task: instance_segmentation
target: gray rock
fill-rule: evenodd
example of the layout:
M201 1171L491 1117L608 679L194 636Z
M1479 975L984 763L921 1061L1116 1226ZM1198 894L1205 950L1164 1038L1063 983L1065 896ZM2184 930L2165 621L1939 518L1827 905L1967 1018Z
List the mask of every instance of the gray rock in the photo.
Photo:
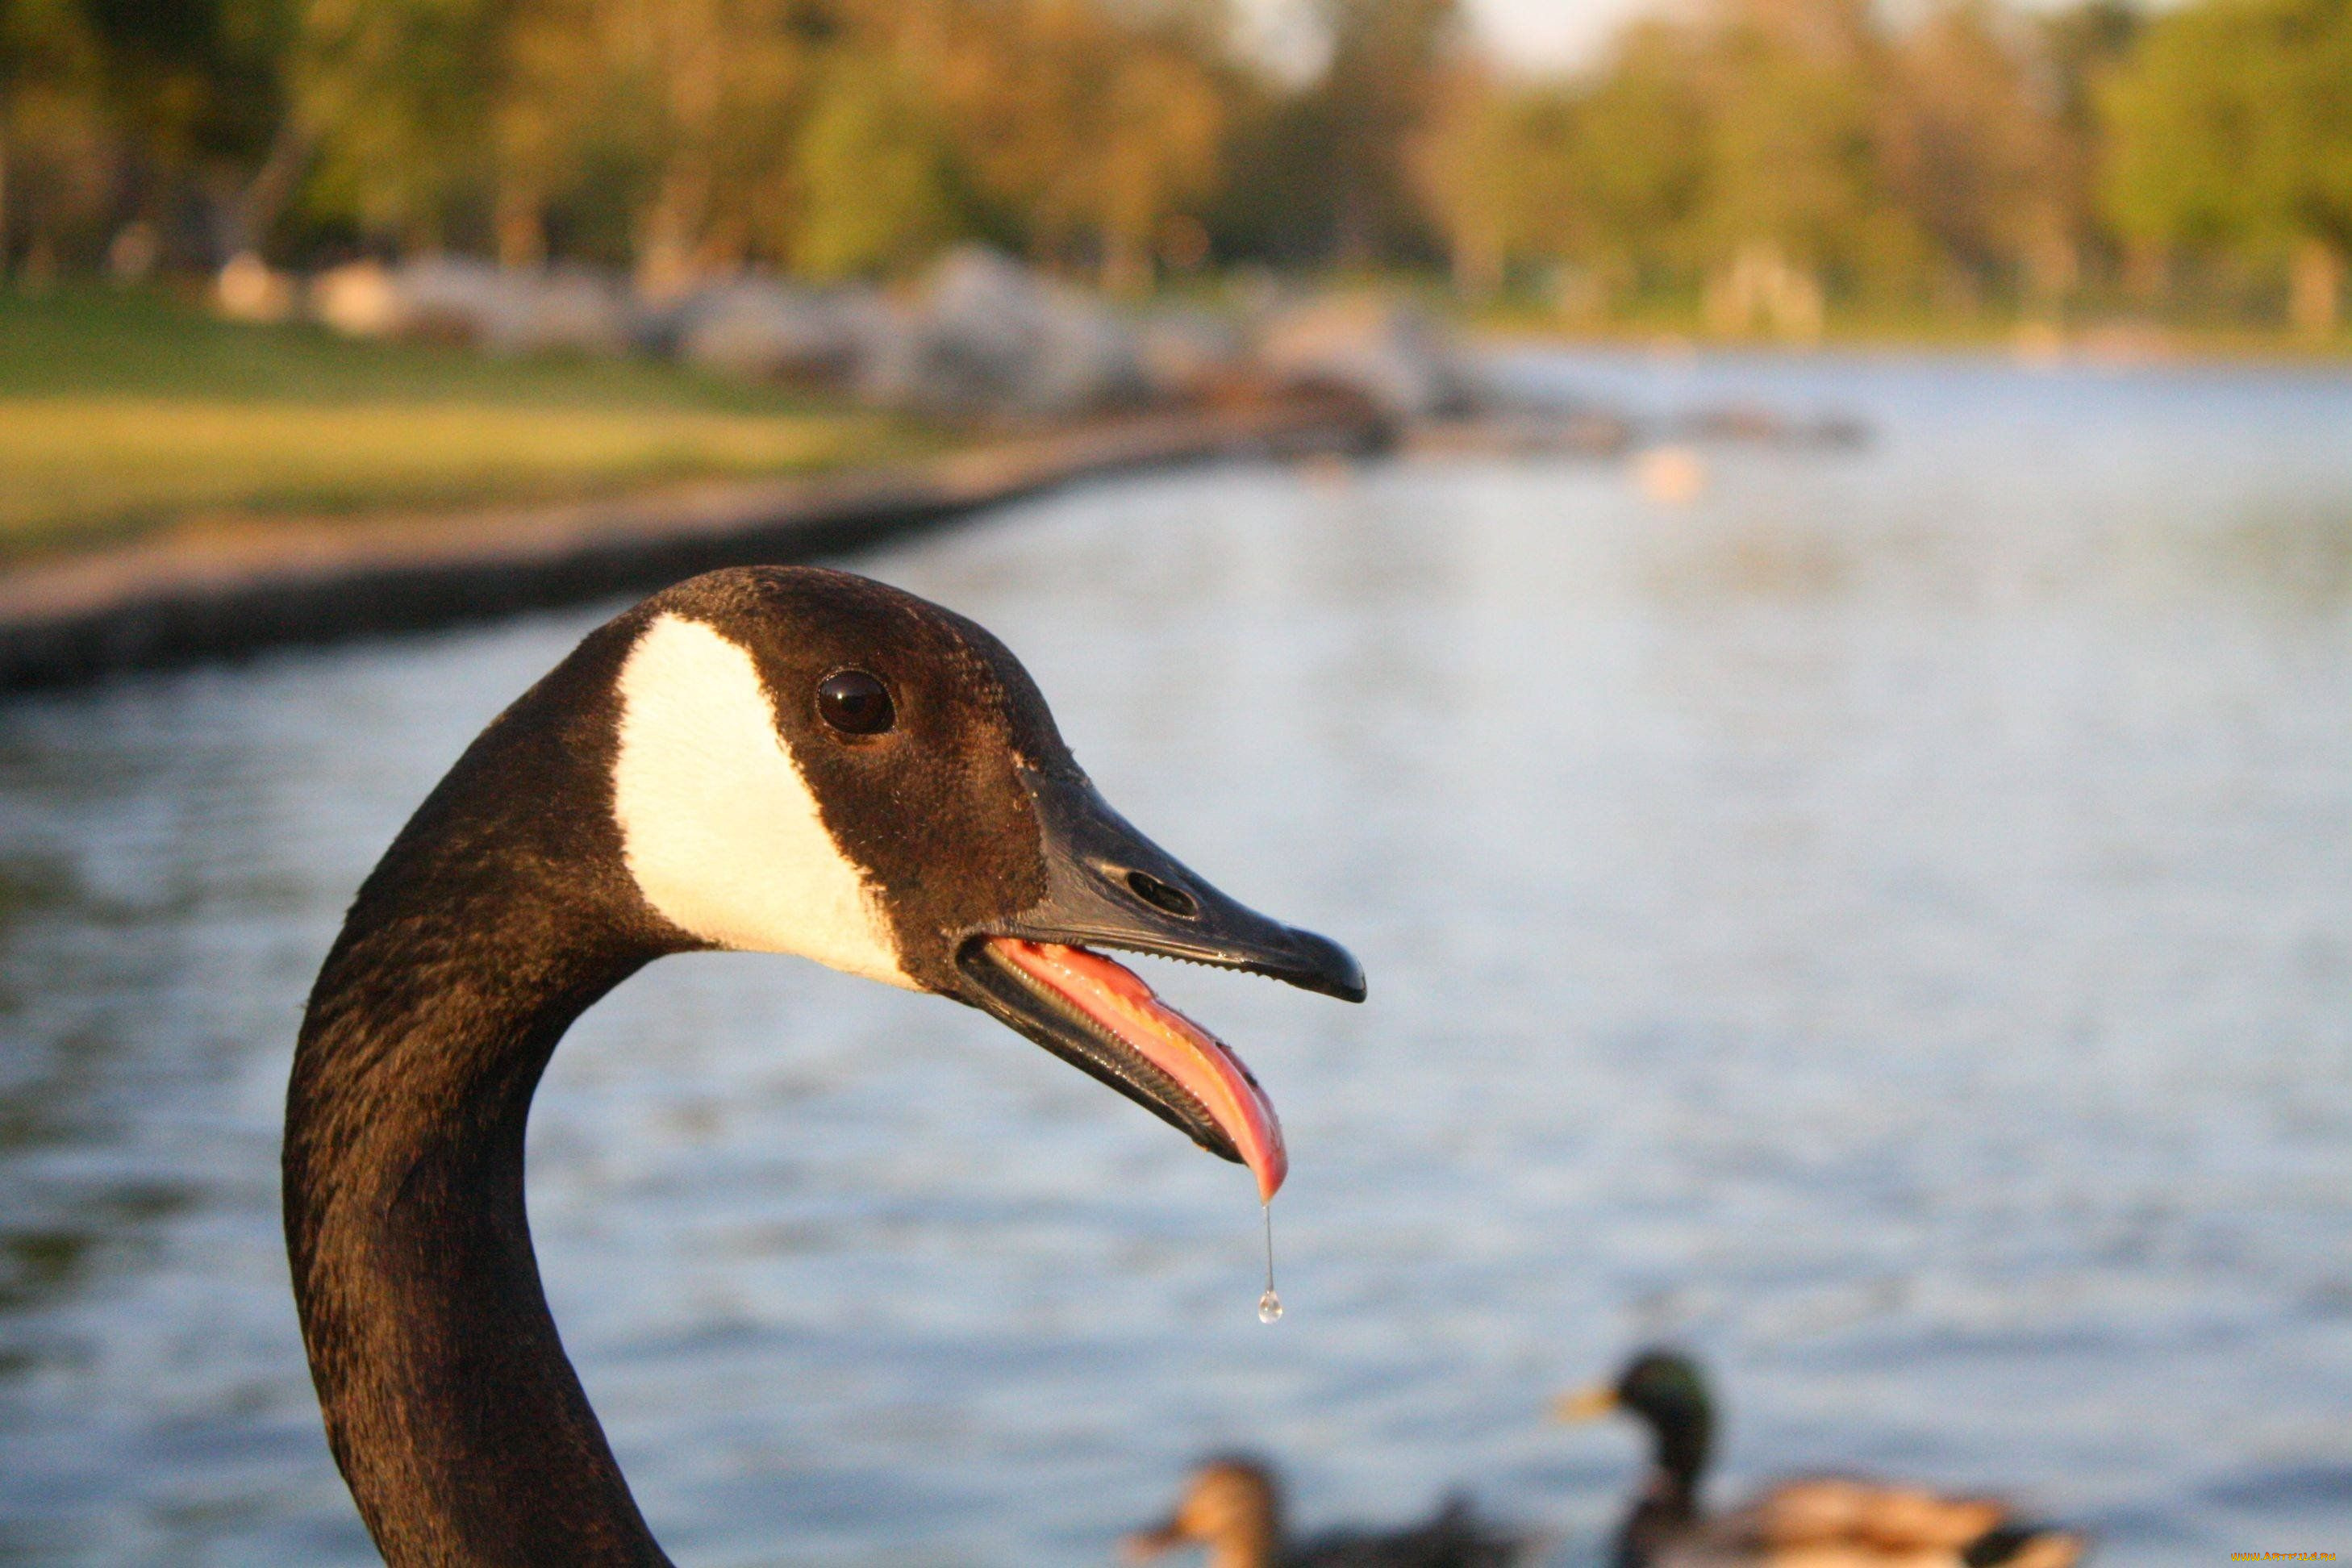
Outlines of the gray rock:
M493 318L485 342L493 351L513 354L564 352L615 355L631 348L630 316L625 293L608 277L584 268L564 266L543 271L504 270L498 274L502 280L501 309Z
M496 266L471 258L436 256L404 262L390 270L387 279L392 292L392 331L398 336L487 345L499 330L500 318L507 312L510 284Z
M1393 419L1414 420L1459 416L1472 411L1481 403L1481 389L1468 355L1441 324L1415 307L1367 296L1339 296L1273 313L1263 327L1256 354L1258 367L1271 381L1285 386L1339 388L1360 395Z
M919 302L877 320L856 382L862 394L886 405L952 415L1039 418L1066 416L1141 401L1150 394L1135 332L1113 312L1089 297L986 249L968 247L950 255L936 268Z
M568 352L618 354L629 347L629 317L623 295L608 278L584 268L566 267L545 270L503 269L480 260L443 256L420 258L389 268L373 262L359 262L321 274L310 289L314 313L330 326L352 335L410 337L474 344L503 353Z
M1180 307L1158 310L1142 321L1139 334L1139 356L1150 393L1159 399L1188 399L1204 395L1244 374L1249 360L1246 337L1235 320L1203 310Z
M771 280L747 279L712 287L689 297L677 311L674 352L685 363L740 376L828 384L849 381L867 348L868 317L878 302L869 298L817 291Z

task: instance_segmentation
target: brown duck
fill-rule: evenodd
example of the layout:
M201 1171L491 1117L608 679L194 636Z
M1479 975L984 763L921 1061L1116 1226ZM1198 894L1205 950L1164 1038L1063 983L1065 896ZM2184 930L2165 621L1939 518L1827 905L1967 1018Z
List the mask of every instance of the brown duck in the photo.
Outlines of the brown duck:
M1205 1547L1209 1568L1508 1568L1532 1556L1529 1542L1492 1531L1475 1518L1465 1499L1453 1497L1423 1523L1391 1531L1339 1530L1294 1542L1286 1536L1281 1487L1266 1465L1244 1457L1211 1460L1197 1468L1173 1515L1160 1526L1126 1538L1122 1552L1129 1562L1144 1562L1180 1547Z
M1691 1359L1666 1350L1650 1350L1634 1358L1615 1381L1559 1400L1556 1412L1565 1420L1585 1420L1619 1411L1632 1415L1652 1429L1652 1465L1616 1537L1611 1560L1614 1568L2070 1568L2083 1559L2087 1541L2077 1533L2021 1521L2008 1504L1991 1498L1947 1498L1918 1488L1832 1475L1783 1480L1738 1509L1708 1515L1698 1495L1710 1452L1714 1415L1703 1377Z

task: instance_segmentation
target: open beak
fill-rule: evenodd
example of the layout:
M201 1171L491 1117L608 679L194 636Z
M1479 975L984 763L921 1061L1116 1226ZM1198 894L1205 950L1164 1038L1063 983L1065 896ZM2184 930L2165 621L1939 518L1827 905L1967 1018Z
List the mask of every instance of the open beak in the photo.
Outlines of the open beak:
M1559 1397L1553 1403L1552 1413L1556 1420L1567 1423L1580 1423L1597 1419L1615 1412L1620 1406L1620 1398L1615 1388L1607 1384L1597 1384Z
M1047 877L1045 896L1018 916L970 931L959 944L957 964L970 989L968 1001L1177 1126L1210 1152L1250 1167L1264 1200L1270 1200L1286 1174L1286 1157L1275 1111L1245 1066L1223 1043L1158 999L1141 978L1091 948L1122 949L1257 973L1352 1002L1365 997L1363 973L1352 956L1328 939L1276 923L1227 898L1158 848L1117 814L1082 776L1024 773L1041 826Z

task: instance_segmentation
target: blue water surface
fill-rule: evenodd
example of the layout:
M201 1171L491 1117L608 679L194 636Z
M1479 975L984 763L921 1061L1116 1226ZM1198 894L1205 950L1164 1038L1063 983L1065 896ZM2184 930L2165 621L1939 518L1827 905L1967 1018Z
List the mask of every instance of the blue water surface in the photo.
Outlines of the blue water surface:
M1665 414L1727 399L1862 417L1875 437L1860 450L1700 447L1696 500L1648 500L1656 460L1401 458L1349 467L1228 466L1080 487L856 563L988 624L1027 660L1103 791L1135 822L1238 898L1347 941L1372 977L1367 1007L1162 963L1149 977L1247 1056L1286 1116L1295 1174L1276 1209L1286 1320L1257 1322L1259 1222L1247 1177L976 1014L775 958L668 959L595 1008L556 1058L532 1127L532 1221L558 1321L655 1528L682 1564L1092 1564L1165 1506L1192 1458L1242 1445L1282 1460L1305 1523L1404 1519L1456 1485L1583 1557L1619 1508L1637 1451L1630 1431L1548 1426L1547 1399L1660 1337L1706 1355L1728 1414L1722 1493L1787 1469L1849 1467L2010 1493L2101 1532L2106 1563L2186 1568L2245 1550L2352 1549L2352 381L2270 368L2027 369L1987 360L1527 354L1506 366L1521 387ZM276 1210L277 1117L299 1005L351 892L399 823L484 721L612 607L162 677L0 709L0 1561L77 1564L372 1562L321 1438L287 1291Z

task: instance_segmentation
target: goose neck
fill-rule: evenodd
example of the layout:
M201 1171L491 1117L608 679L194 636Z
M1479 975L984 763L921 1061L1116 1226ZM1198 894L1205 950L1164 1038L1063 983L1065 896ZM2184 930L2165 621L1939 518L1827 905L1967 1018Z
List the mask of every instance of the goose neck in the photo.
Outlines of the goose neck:
M533 1254L524 1201L523 1140L531 1097L557 1041L579 1014L655 953L643 934L578 892L576 864L488 847L508 838L464 831L464 816L427 805L362 891L312 994L296 1053L283 1152L285 1218L297 1304L331 1447L379 1547L394 1568L429 1563L663 1564L566 1355L547 1307Z

